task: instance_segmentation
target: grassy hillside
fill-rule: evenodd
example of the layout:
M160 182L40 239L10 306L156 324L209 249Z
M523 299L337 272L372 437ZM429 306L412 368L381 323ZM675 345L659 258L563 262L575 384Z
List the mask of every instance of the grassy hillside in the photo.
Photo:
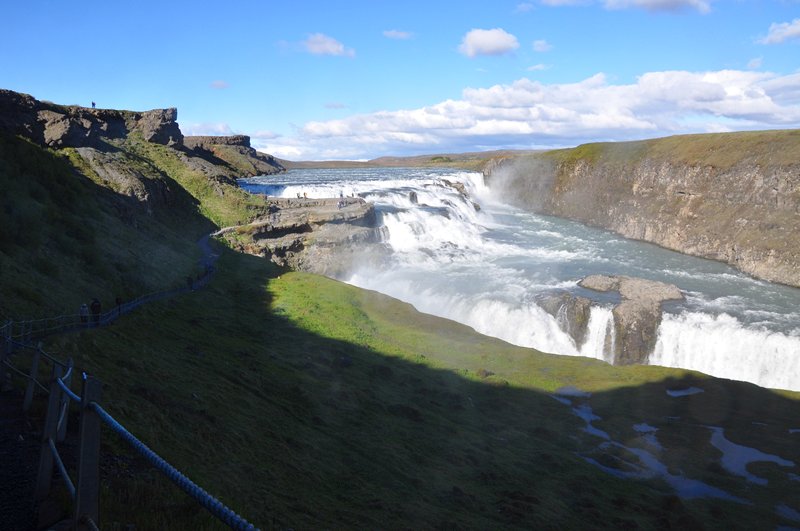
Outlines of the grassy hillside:
M615 163L630 166L645 158L669 162L674 165L709 166L719 170L726 170L737 164L748 162L767 165L780 166L795 164L800 160L800 130L775 130L713 134L679 135L656 139L628 142L614 142L586 144L572 148L546 152L545 156L560 162L576 162L580 160L592 163Z
M162 209L149 216L136 202L94 182L75 168L70 159L71 151L55 152L46 150L19 138L0 135L0 246L0 319L13 318L18 319L76 313L80 304L96 297L109 304L118 296L126 299L167 286L194 270L199 252L193 241L212 226L209 222L193 213L189 196L175 185L176 203L173 209Z
M54 346L103 380L108 409L146 442L241 513L265 528L471 528L698 527L701 523L737 527L748 522L755 526L778 521L769 508L770 491L756 492L716 467L713 447L703 451L702 431L692 426L703 421L728 425L747 441L752 421L768 419L776 431L791 425L798 403L754 386L693 377L682 371L645 367L614 368L592 360L544 355L482 336L456 323L419 314L406 304L314 275L278 272L262 260L225 251L217 277L208 289L138 312L111 328L59 339ZM675 446L667 454L676 469L750 498L763 496L756 508L717 500L680 501L660 482L632 482L614 478L587 464L579 455L594 448L596 439L582 431L583 422L547 394L565 384L594 392L590 403L604 420L597 427L630 437L634 423L646 422L663 429L662 440ZM109 435L103 521L134 522L139 528L214 529L212 520L172 487L159 479ZM665 388L698 385L707 390L702 403L669 399ZM765 448L784 456L797 455L787 444ZM771 481L790 486L775 470L767 470ZM686 426L663 419L667 416L687 418ZM763 450L765 441L749 441Z
M112 326L49 339L46 349L74 358L79 368L99 377L104 385L103 405L141 439L213 494L264 529L368 528L571 529L594 528L764 528L789 523L774 512L776 502L800 508L800 494L785 471L764 463L750 467L769 480L769 486L753 485L721 468L719 452L710 445L707 425L724 426L729 438L800 463L800 450L788 431L800 416L798 396L656 367L612 367L593 360L547 355L479 335L466 326L420 314L407 304L318 276L280 271L264 260L221 248L217 274L208 288L139 309ZM1 288L3 313L17 317L22 309L44 313L77 306L86 294L166 287L196 267L195 237L212 226L237 220L259 206L237 191L226 187L223 195L181 165L172 150L142 143L119 146L145 167L156 167L181 196L171 209L152 215L119 208L128 201L76 171L69 158L8 137L2 143L3 212L15 232L3 232ZM105 430L103 443L101 519L103 529L124 529L129 522L139 529L219 529L219 524ZM643 423L656 427L663 449L657 454L673 474L684 474L751 501L752 506L713 499L680 500L663 480L623 481L587 463L588 458L611 467L632 457L585 430L586 423L550 393L566 385L592 393L590 398L574 398L573 406L589 405L600 418L592 424L629 448L644 445L632 426ZM668 387L704 387L704 394L677 400L665 395Z

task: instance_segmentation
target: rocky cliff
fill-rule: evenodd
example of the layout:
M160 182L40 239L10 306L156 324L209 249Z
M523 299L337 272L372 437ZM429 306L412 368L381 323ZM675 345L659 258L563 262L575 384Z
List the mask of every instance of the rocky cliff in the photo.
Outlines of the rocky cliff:
M155 207L174 204L176 188L171 182L179 173L189 180L196 194L226 195L226 187L236 187L236 178L276 173L285 170L271 156L259 153L250 147L249 137L240 135L229 137L184 137L177 122L177 110L173 108L152 110L143 112L60 105L35 99L30 95L0 89L0 133L21 136L37 144L67 154L82 174L132 200L129 205L143 207L150 214Z
M184 146L200 156L216 158L237 169L244 175L267 175L277 173L285 169L274 157L257 152L250 144L250 137L245 135L233 135L229 136L190 136L184 137Z
M597 144L496 161L486 171L488 184L509 202L542 213L573 219L614 231L626 237L651 242L676 251L725 262L758 278L800 287L800 249L797 245L797 236L800 232L800 130L680 136L640 142Z
M334 276L350 269L353 264L379 254L375 246L380 246L380 232L377 227L374 205L359 198L339 198L305 199L269 198L268 214L258 218L247 224L221 229L216 235L225 238L232 247L242 252L266 258L281 266L330 276Z
M182 145L183 136L177 123L177 110L173 108L141 112L88 108L77 106L65 106L37 100L30 95L0 89L0 132L21 135L39 144L51 147L97 147L100 141L125 138L134 131L138 131L146 141L171 146Z

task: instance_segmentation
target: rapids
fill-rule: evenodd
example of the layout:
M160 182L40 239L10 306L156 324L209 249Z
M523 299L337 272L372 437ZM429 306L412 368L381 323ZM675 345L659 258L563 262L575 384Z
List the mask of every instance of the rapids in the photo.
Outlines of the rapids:
M716 376L752 382L765 387L800 390L800 290L753 279L723 264L684 255L566 220L534 214L501 203L485 185L481 174L445 169L363 169L292 170L284 174L239 180L242 187L252 192L284 197L332 197L356 195L374 203L384 235L385 256L379 266L369 259L340 279L360 287L376 290L413 304L418 310L458 321L482 333L522 346L565 355L581 355L609 361L609 344L613 344L612 297L578 287L577 280L594 273L636 276L677 285L687 297L685 302L667 304L650 364L693 369ZM594 300L585 341L579 345L559 326L558 320L536 304L536 296L559 288ZM467 197L447 183L463 183Z

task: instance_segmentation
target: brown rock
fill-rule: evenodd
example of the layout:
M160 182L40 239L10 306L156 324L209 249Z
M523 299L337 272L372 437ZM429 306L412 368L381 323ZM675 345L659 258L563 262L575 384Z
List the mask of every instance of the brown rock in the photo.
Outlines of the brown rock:
M580 280L579 285L585 288L603 292L618 291L623 299L613 310L616 339L613 363L622 365L640 363L646 363L657 339L657 331L661 321L661 303L670 300L683 300L683 295L676 286L656 281L624 276L593 275Z

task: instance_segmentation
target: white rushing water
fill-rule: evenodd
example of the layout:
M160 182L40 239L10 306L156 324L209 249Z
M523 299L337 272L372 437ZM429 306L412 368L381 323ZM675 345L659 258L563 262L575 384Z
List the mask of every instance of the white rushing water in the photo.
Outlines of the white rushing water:
M688 296L685 302L667 304L655 349L649 359L652 364L693 369L717 376L753 382L766 387L800 390L800 290L752 279L723 264L687 256L566 220L533 214L499 203L478 173L434 169L341 169L333 170L293 170L285 174L241 180L244 189L286 198L305 193L310 197L360 196L375 203L385 237L386 257L381 267L363 264L341 280L410 302L420 311L456 320L486 334L523 346L565 355L581 355L609 361L613 346L613 297L578 288L577 281L590 274L625 274L675 284ZM597 305L592 307L586 338L579 346L558 324L558 320L536 304L537 298L558 288L593 299ZM444 182L464 183L468 199Z

